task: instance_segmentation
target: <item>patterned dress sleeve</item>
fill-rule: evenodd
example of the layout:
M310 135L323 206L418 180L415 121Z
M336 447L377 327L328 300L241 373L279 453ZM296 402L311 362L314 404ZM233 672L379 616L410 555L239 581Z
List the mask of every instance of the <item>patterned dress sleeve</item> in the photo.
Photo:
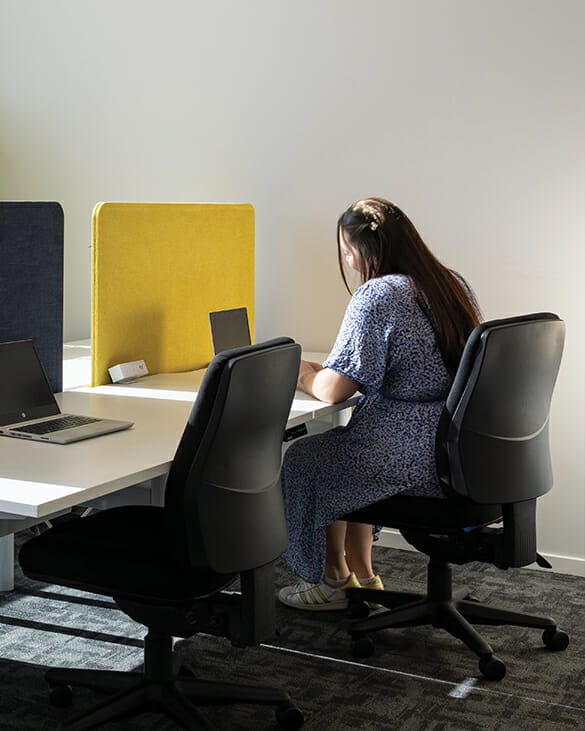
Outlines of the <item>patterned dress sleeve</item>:
M349 303L339 332L332 350L323 365L359 384L359 390L364 394L381 391L387 364L391 337L394 327L391 288L381 280L370 280L356 290Z

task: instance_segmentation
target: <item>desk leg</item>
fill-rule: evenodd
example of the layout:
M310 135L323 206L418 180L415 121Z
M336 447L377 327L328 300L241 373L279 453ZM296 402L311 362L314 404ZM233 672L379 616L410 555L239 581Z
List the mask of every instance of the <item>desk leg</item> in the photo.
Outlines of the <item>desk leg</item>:
M0 593L14 590L14 534L9 534L0 537Z
M154 506L164 506L164 498L167 475L150 479L150 504Z

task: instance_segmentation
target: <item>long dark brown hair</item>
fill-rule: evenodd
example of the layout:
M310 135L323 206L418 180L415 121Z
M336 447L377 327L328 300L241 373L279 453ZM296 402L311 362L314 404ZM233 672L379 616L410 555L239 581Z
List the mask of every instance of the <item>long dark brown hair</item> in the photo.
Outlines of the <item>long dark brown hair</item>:
M362 282L389 274L403 274L408 276L413 286L418 303L427 316L433 328L444 364L451 375L455 374L467 337L479 323L481 317L478 304L472 291L458 273L444 266L431 252L408 217L394 204L382 198L372 197L355 202L339 218L337 227L338 257L341 274L346 287L351 294L344 268L340 239L341 231L345 241L357 251Z

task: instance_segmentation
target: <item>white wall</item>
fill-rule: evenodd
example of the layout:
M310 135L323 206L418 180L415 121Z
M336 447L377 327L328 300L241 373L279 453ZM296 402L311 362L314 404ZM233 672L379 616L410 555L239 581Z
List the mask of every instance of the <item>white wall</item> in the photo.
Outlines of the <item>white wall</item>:
M477 289L486 317L538 310L555 310L567 320L568 340L551 420L557 488L540 503L540 549L567 557L576 571L585 572L585 434L584 345L585 203L584 2L577 0L300 0L293 3L243 0L100 0L0 0L0 197L4 199L56 199L63 203L66 216L66 337L72 339L88 336L90 301L90 214L99 200L253 202L257 216L257 337L290 333L309 350L326 350L331 345L347 299L336 272L334 231L337 216L353 199L374 193L392 198L408 212L440 259L463 272Z

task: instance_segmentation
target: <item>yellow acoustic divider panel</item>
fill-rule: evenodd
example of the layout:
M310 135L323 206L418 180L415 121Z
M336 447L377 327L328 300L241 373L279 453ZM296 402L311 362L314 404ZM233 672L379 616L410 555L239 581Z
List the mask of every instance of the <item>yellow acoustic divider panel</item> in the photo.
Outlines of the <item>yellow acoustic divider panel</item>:
M94 208L92 224L92 386L110 383L108 368L115 364L143 359L150 373L186 371L206 366L212 357L208 317L210 311L239 307L247 307L253 333L254 283L254 209L248 204L144 203L124 203L104 202Z

